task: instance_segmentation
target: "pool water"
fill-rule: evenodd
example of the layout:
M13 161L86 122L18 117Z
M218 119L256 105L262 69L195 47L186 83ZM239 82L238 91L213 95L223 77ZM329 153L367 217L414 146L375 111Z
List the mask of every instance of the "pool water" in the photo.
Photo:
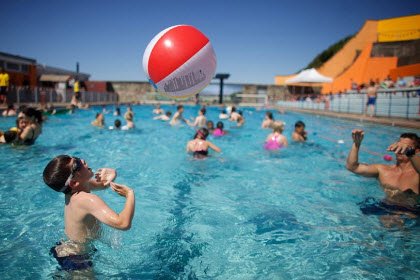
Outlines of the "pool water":
M382 158L388 145L407 129L369 124L294 113L275 114L275 118L286 122L285 134L289 140L295 120L304 120L309 134L309 144L293 144L277 153L268 152L263 149L263 142L270 131L259 128L265 112L242 107L246 121L244 127L238 129L225 120L225 128L230 132L228 136L210 140L222 149L220 155L210 151L211 157L204 160L195 160L185 152L186 143L193 137L194 129L184 126L171 128L167 123L152 120L152 106L134 106L136 130L130 131L114 131L96 128L89 125L99 107L73 114L53 116L45 123L43 133L33 147L0 146L1 165L0 196L0 270L2 279L41 279L70 276L58 269L57 261L49 254L49 250L56 242L65 238L63 217L64 195L54 192L43 183L42 172L49 160L60 154L68 154L84 158L92 168L111 167L118 170L117 182L131 186L136 192L136 210L131 230L123 232L104 226L102 238L95 242L96 252L93 258L95 277L99 279L372 279L418 279L420 271L420 244L418 219L407 219L403 227L390 229L383 226L378 216L362 214L358 204L370 196L378 200L384 196L378 181L354 175L345 169L345 160L351 144L351 129L359 128L365 129L364 150L360 155L360 161L370 163L386 163ZM96 193L112 208L120 212L126 201L110 189ZM14 119L4 118L0 120L0 130L13 126ZM186 106L184 116L188 118L195 116L199 108ZM207 118L216 121L220 109L208 108ZM116 117L110 113L105 115L106 125L112 125ZM174 106L162 106L166 110L176 111Z

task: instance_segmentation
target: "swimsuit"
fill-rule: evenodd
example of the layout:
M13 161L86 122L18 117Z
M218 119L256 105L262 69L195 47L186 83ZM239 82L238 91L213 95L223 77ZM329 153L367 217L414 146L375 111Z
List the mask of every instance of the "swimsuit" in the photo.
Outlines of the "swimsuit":
M375 105L376 101L376 97L368 97L367 105Z
M280 143L278 141L279 136L272 136L272 138L268 141L265 143L264 148L267 150L277 150L281 148L282 148L283 145Z
M222 130L218 128L214 130L213 135L213 136L217 136L217 137L221 136L225 135L224 134L223 130Z
M372 197L368 197L362 202L358 203L359 206L362 213L366 215L381 215L398 214L398 212L402 212L409 213L416 215L420 215L420 207L418 206L411 208L393 204L390 204L386 202L377 200Z
M56 259L62 270L69 271L71 271L87 269L93 266L93 263L91 259L91 255L87 254L79 255L71 255L59 257L56 250L56 246L55 246L50 249L50 252L54 257ZM57 242L57 246L62 244L61 242ZM96 252L96 249L93 249L93 252Z

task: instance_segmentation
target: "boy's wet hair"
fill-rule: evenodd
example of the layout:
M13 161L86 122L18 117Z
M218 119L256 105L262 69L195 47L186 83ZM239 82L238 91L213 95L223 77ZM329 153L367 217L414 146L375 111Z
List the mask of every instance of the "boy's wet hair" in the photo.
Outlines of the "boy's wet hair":
M58 192L63 188L67 180L71 173L71 168L69 163L71 162L71 157L67 155L59 155L50 161L45 168L43 172L43 180L49 187ZM65 193L69 192L71 188L67 188L64 192Z
M273 120L273 113L269 111L268 112L267 110L266 115L270 120Z
M171 111L168 111L164 114L169 117L172 115Z
M121 126L121 121L118 119L117 118L114 122L115 129L116 128L120 128Z
M305 128L305 123L301 121L297 121L295 124L295 128L300 128L301 127Z

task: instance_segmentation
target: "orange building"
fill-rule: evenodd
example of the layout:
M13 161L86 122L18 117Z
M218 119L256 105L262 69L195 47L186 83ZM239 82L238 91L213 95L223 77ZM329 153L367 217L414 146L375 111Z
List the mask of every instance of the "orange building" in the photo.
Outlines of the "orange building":
M383 80L389 75L394 81L399 77L416 76L420 76L420 15L409 16L379 20L367 20L360 30L352 39L347 42L343 48L321 66L317 70L324 75L333 78L333 82L322 84L322 93L334 93L343 92L350 89L352 82L358 84L366 84L371 80ZM286 77L289 78L290 76L275 76L275 84L280 85L285 84Z

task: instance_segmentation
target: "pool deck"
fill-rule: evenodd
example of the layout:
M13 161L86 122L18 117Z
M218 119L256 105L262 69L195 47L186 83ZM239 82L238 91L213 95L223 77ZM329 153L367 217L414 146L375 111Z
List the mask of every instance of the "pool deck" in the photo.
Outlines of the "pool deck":
M303 109L293 108L285 108L276 106L275 108L279 110L290 111L313 115L324 116L342 119L355 120L353 121L367 122L385 125L403 127L416 129L420 129L420 120L411 120L400 118L395 118L373 117L356 114L339 113L335 112Z

